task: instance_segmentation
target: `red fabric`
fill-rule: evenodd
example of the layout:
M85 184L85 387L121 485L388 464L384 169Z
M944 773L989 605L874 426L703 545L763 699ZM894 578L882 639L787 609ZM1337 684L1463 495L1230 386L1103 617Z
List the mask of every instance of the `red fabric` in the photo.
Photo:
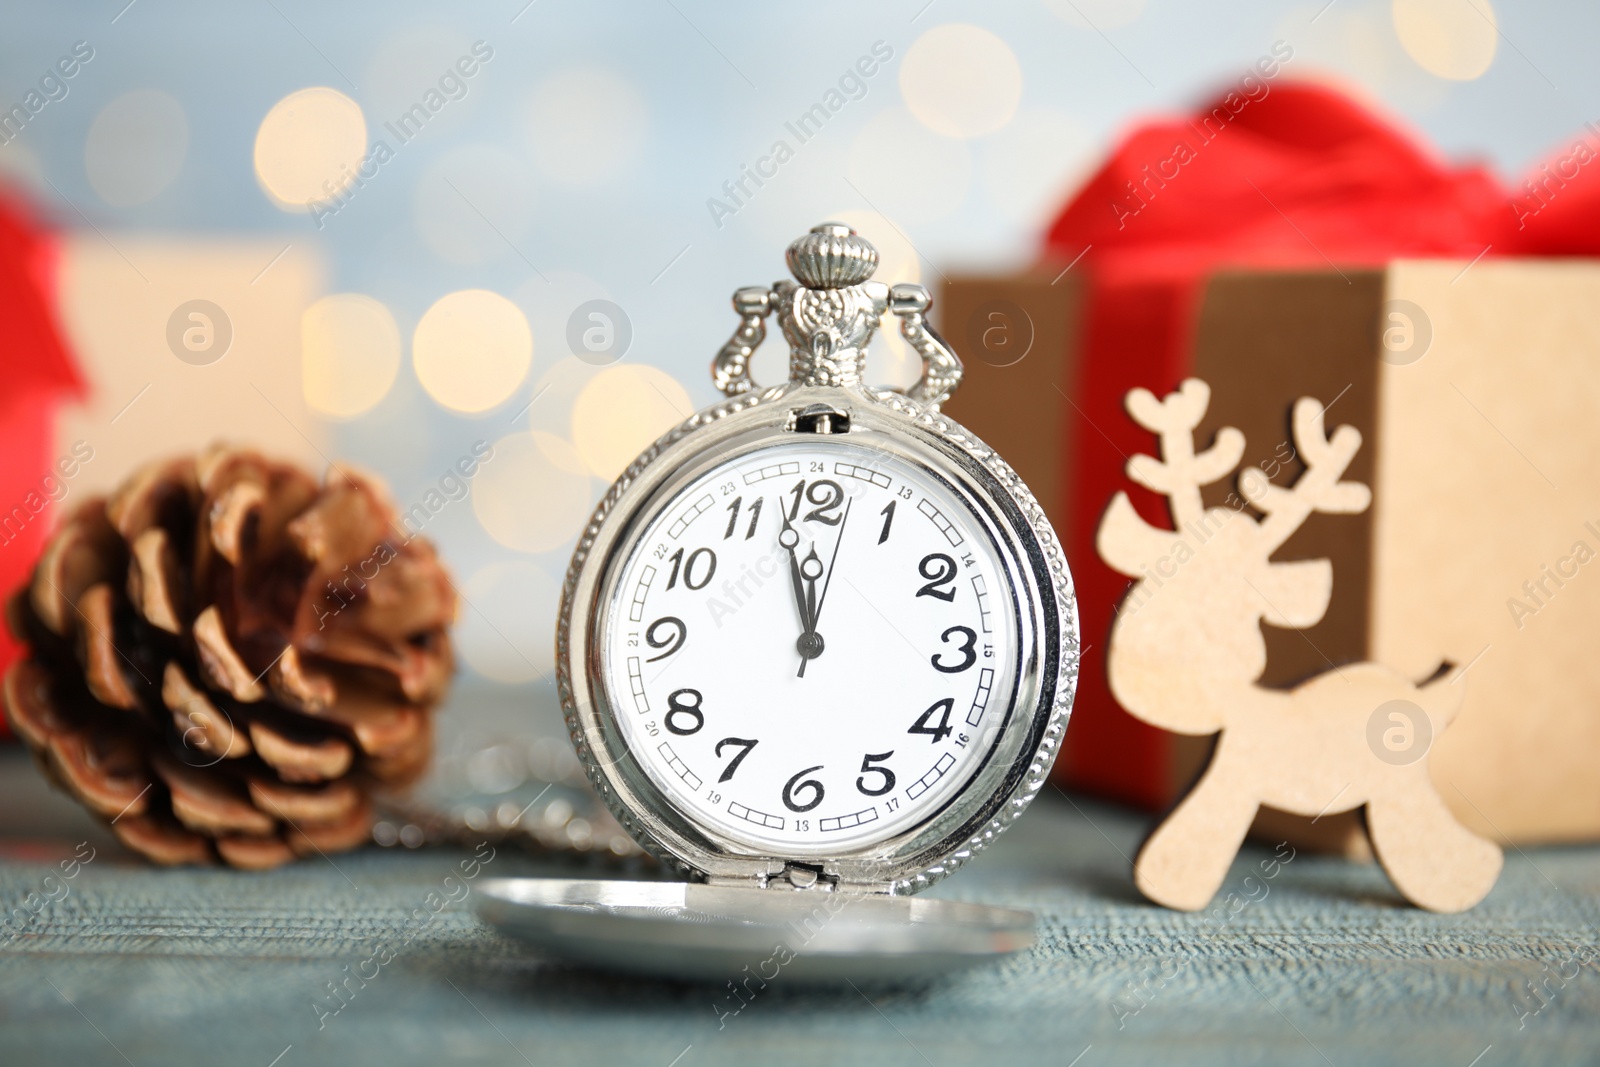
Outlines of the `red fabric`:
M1104 656L1114 606L1130 583L1099 560L1092 541L1100 515L1116 490L1127 489L1146 520L1170 526L1161 499L1125 479L1123 457L1154 448L1153 438L1123 414L1122 397L1135 385L1163 393L1177 387L1189 366L1196 312L1206 276L1223 267L1319 269L1379 266L1394 258L1430 256L1469 259L1480 255L1600 252L1600 159L1580 164L1571 145L1556 153L1561 172L1540 171L1540 189L1506 190L1481 166L1449 166L1388 123L1333 90L1309 84L1265 84L1268 91L1252 100L1232 92L1188 118L1150 123L1134 130L1057 218L1046 239L1046 256L1088 273L1089 301L1082 351L1069 439L1072 525L1062 533L1074 569L1086 646L1069 743L1059 769L1071 781L1101 793L1152 807L1172 794L1169 736L1116 707L1106 684Z
M20 203L0 190L0 377L5 382L4 398L6 402L35 391L50 395L83 392L83 382L59 330L54 312L56 247L49 235L34 224Z
M7 404L0 412L0 494L4 504L0 516L0 602L26 581L50 527L48 509L35 513L28 505L40 506L48 497L40 488L40 480L53 462L54 432L53 404L41 401L38 392L25 402ZM13 638L9 626L0 621L0 676L21 651L21 647ZM7 726L0 715L0 739L8 736Z
M0 600L24 582L51 526L49 496L41 481L50 473L55 443L53 414L56 403L65 395L82 394L84 385L58 328L54 311L56 246L15 201L0 193L0 538ZM8 628L0 624L0 674L20 652ZM0 738L7 734L0 720Z

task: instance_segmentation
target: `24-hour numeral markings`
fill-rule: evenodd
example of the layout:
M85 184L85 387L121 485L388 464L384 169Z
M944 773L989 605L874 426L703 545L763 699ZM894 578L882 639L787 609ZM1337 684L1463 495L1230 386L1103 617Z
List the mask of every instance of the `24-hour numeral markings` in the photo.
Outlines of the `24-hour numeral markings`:
M629 685L640 691L624 718L628 742L656 784L735 837L776 847L779 840L856 842L903 830L907 820L944 794L953 780L966 781L987 751L970 721L988 722L986 707L1012 681L999 665L1012 644L1003 576L985 538L976 537L963 502L890 463L880 470L819 452L794 450L781 462L731 464L662 508L638 534L638 553L615 587L621 617L607 639L622 703L627 704ZM787 568L774 524L796 532L803 600L808 579L819 602L829 576L861 586L856 593L877 601L918 650L908 658L909 677L874 690L879 709L841 753L798 725L773 734L756 706L712 692L712 709L703 708L704 691L683 684L709 675L715 644L688 646L691 617L698 640L711 641L700 604L750 571L776 549ZM882 631L824 614L821 628L832 641L822 665L865 663L891 643ZM773 630L772 643L786 655L793 635L817 627L816 604L805 602L798 631L789 612L789 574L782 574L780 594L761 599L749 625ZM887 553L837 551L841 530L886 548ZM857 498L878 516L876 532L848 526ZM742 769L760 744L765 754L748 774ZM725 618L726 604L712 600L711 622ZM750 602L742 586L735 605ZM923 528L918 512L927 515L933 528ZM770 815L737 802L760 804Z

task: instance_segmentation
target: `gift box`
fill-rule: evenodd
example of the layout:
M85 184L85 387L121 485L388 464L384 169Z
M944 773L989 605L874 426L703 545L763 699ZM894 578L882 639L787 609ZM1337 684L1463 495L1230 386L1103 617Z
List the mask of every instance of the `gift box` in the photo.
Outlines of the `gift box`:
M1210 382L1213 400L1195 445L1229 425L1245 432L1245 461L1282 486L1299 475L1288 413L1301 395L1327 404L1326 424L1358 427L1364 441L1346 477L1371 485L1374 504L1360 515L1314 515L1274 558L1332 560L1335 592L1324 620L1306 631L1265 628L1270 655L1262 684L1287 686L1345 663L1372 659L1421 679L1453 667L1468 692L1458 720L1433 743L1429 764L1440 793L1469 828L1512 843L1600 838L1600 663L1587 649L1600 624L1600 584L1583 573L1600 548L1600 508L1586 488L1600 453L1593 401L1600 396L1600 264L1577 257L1600 252L1600 182L1586 171L1595 143L1577 137L1513 191L1479 167L1447 165L1383 120L1326 88L1281 83L1246 101L1232 94L1187 118L1147 124L1128 136L1055 221L1039 265L1008 277L951 277L941 300L944 328L966 360L968 375L947 410L1001 452L1032 487L1061 533L1078 587L1085 651L1077 701L1057 775L1067 784L1154 809L1168 805L1206 762L1211 740L1170 734L1135 720L1115 704L1105 681L1104 649L1114 612L1129 583L1096 556L1093 533L1112 494L1125 488L1147 522L1171 527L1162 500L1125 478L1126 457L1154 450L1154 440L1124 413L1123 396L1139 385L1163 396L1190 375ZM1257 831L1357 853L1365 847L1357 813L1312 821L1263 810ZM1221 505L1232 484L1209 486L1206 504Z

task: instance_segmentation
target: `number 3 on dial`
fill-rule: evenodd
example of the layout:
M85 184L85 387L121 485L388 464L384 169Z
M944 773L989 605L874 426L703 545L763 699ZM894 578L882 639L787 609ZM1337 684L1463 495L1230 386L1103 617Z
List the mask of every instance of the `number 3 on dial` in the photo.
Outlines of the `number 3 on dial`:
M949 644L952 634L961 634L965 640L955 651L962 655L962 660L954 665L946 665L941 660L943 653L935 653L930 659L932 666L940 672L952 674L964 671L972 666L977 658L975 649L976 635L975 631L965 626L952 626L944 631L941 637L942 643Z

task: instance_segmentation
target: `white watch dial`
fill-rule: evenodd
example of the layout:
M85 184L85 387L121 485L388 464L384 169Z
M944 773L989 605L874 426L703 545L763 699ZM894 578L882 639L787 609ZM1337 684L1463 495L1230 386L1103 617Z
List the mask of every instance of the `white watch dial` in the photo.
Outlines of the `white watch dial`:
M928 819L955 797L984 762L1011 713L1018 671L1016 606L1006 569L982 522L957 490L916 465L859 444L818 435L760 450L712 469L648 517L612 589L600 637L603 668L624 742L654 783L684 816L755 853L820 857L866 848Z

